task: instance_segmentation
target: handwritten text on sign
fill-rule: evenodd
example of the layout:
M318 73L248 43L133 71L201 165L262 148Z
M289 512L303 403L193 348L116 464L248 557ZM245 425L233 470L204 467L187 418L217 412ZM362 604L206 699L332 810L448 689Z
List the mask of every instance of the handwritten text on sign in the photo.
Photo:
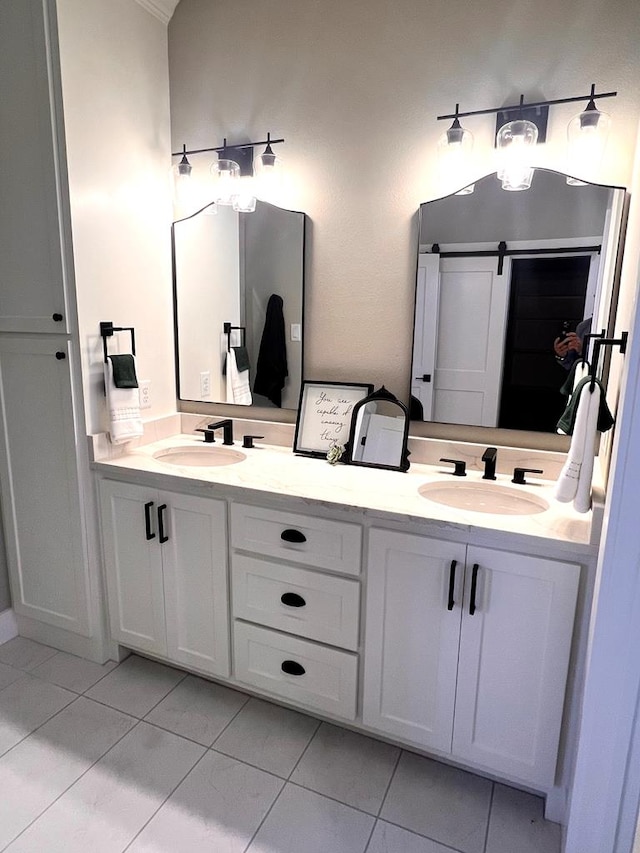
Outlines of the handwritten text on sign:
M301 427L299 437L299 449L325 453L334 445L345 445L348 439L354 406L368 394L367 387L349 386L333 387L329 384L325 385L309 383L305 390L301 414Z

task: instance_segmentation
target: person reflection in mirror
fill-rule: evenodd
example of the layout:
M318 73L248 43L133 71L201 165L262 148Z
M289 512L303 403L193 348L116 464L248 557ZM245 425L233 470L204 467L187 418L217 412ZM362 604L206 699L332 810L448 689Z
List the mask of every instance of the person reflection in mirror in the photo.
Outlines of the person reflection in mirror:
M591 326L592 318L590 317L578 323L575 332L569 332L565 335L555 339L553 346L557 361L567 370L570 370L575 363L582 357L583 345L584 336L589 333Z

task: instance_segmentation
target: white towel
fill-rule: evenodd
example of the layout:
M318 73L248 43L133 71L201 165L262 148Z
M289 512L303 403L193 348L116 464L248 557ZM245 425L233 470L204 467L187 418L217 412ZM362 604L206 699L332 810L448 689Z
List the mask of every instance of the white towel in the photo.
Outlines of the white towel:
M106 397L109 420L109 427L110 439L113 444L120 444L143 435L143 426L140 413L139 388L116 388L113 377L113 367L111 361L108 357L104 369Z
M572 390L575 390L580 381L590 375L590 366L588 362L584 361L580 361L576 366L574 373L573 387Z
M559 502L568 502L573 500L575 510L585 514L591 507L591 488L597 433L597 425L601 394L601 389L597 383L591 394L587 383L581 391L570 448L563 468L556 484L555 497Z
M249 383L249 369L239 372L237 368L236 356L233 348L227 353L226 368L226 392L227 402L242 405L252 405L252 396Z

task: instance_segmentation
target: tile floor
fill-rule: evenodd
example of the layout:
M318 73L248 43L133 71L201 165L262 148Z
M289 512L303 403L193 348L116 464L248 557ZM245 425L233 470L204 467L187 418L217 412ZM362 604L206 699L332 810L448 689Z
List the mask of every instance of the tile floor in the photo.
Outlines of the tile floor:
M560 826L542 820L542 802L535 797L309 717L136 656L117 664L97 665L19 637L0 647L0 849L18 853L119 853L195 853L455 853L559 853Z

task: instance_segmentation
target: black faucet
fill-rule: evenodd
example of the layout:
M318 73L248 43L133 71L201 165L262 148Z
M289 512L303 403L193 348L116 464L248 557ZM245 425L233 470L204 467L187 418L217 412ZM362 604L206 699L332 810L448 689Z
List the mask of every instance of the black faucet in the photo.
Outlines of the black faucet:
M492 480L496 480L495 470L496 471L497 447L487 447L481 458L485 465L484 473L482 479Z
M454 470L452 473L453 476L467 476L466 471L466 462L463 460L459 460L448 458L440 458L440 462L448 462L454 464Z
M216 430L222 428L223 430L223 445L234 445L233 434L233 423L231 419L225 419L220 421L208 424L205 433L205 440L207 440L206 433L208 431L214 432Z

